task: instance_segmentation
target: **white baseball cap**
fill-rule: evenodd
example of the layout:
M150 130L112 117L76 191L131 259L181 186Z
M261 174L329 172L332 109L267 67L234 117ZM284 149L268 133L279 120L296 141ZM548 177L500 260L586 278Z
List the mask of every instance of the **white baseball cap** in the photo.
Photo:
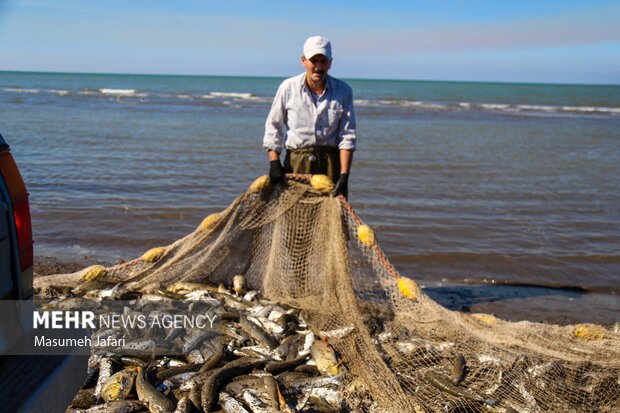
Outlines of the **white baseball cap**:
M309 59L318 54L321 54L325 56L329 59L332 58L331 54L332 50L330 41L326 38L321 36L312 36L307 39L304 44L303 50L303 54L306 59Z

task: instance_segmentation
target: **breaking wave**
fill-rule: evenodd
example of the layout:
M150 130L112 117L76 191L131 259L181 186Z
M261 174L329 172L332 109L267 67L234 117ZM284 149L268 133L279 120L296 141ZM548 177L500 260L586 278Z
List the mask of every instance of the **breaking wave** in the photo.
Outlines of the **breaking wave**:
M136 93L136 89L118 89L100 88L99 90L101 94L120 95L135 95Z
M463 110L472 110L496 112L521 113L535 112L542 113L574 113L597 114L620 115L620 107L579 106L522 104L494 103L483 103L467 102L449 103L403 100L379 100L357 99L353 102L358 106L367 107L392 107L415 108L430 110L444 110L448 111Z
M250 93L230 92L210 92L210 96L218 98L235 98L246 99L250 99L254 96Z
M355 106L377 108L401 108L417 110L440 111L480 111L492 113L525 114L574 114L620 116L620 107L590 106L500 103L490 102L439 102L402 99L355 99ZM84 88L79 90L45 89L8 87L0 89L0 91L8 93L31 94L54 94L61 97L84 96L100 96L122 98L150 98L176 101L208 100L218 104L229 105L231 101L236 102L245 102L255 104L271 104L273 96L257 96L248 92L230 92L212 91L208 93L191 93L184 91L160 92L140 91L134 88L102 88L92 89Z

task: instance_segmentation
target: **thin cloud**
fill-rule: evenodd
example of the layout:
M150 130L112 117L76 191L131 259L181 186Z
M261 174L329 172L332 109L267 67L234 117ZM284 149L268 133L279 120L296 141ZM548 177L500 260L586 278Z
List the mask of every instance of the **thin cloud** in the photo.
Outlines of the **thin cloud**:
M496 23L441 25L431 29L399 29L361 34L355 38L344 39L341 47L349 53L375 53L379 55L430 52L435 53L492 49L512 49L575 46L589 44L620 41L620 25L610 17L619 15L618 8L614 7L611 11L607 9L580 15L563 15L541 19Z

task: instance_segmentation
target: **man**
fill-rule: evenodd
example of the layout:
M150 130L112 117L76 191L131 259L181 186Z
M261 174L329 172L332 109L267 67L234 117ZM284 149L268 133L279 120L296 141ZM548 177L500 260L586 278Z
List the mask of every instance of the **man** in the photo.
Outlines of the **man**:
M348 178L356 145L356 131L352 92L351 88L345 83L328 75L332 60L332 50L330 41L324 37L314 35L305 41L301 62L306 71L302 74L285 80L278 89L266 122L263 145L267 152L270 163L269 177L274 184L281 183L285 173L326 174L335 182L334 195L348 196ZM280 153L286 148L284 166L280 162Z

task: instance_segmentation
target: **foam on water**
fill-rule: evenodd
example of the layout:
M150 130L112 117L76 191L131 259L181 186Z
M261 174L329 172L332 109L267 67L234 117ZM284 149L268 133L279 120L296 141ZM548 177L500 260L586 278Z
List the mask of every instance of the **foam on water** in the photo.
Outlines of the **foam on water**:
M135 95L136 93L136 89L118 89L104 88L100 88L99 90L101 94L122 95Z
M491 103L484 103L479 105L480 107L484 109L499 110L503 110L510 109L512 105L507 104Z
M521 112L562 113L601 114L608 114L615 115L620 114L620 108L610 107L576 106L561 106L545 105L523 104L515 105L504 103L479 103L469 102L447 103L404 100L386 100L354 99L354 105L362 107L383 107L387 108L391 107L414 108L418 109L451 111L456 110L479 110L495 112L503 112L517 114Z
M39 93L40 90L38 89L33 89L11 88L3 88L2 90L6 92L15 93L33 93L31 94Z
M99 94L101 92L97 91L88 89L83 89L78 92L79 96L80 95L88 96L95 95Z
M210 95L214 97L222 98L226 98L233 97L231 98L249 99L253 97L254 96L250 93L236 92L210 92Z
M528 116L545 115L567 115L571 114L599 116L603 115L614 116L620 115L620 107L536 104L532 103L515 104L498 102L470 102L466 101L452 102L400 99L363 98L354 100L355 105L361 107L386 108L388 109L392 107L406 109L436 111L483 111L493 113L505 113L513 115L523 114ZM167 99L190 101L194 99L212 100L226 106L230 105L231 101L238 102L251 102L255 104L271 104L273 96L259 96L250 92L242 91L227 92L213 91L206 94L197 94L180 91L172 91L168 93L144 92L138 92L138 88L102 88L94 89L84 88L77 90L65 89L55 89L5 87L0 90L9 93L32 94L53 94L64 97L81 96L94 96L138 98Z
M537 105L517 105L516 108L524 110L544 111L547 112L554 112L558 110L558 108L553 106Z
M62 90L50 89L50 92L55 93L60 96L68 96L72 93L70 91L66 90Z

